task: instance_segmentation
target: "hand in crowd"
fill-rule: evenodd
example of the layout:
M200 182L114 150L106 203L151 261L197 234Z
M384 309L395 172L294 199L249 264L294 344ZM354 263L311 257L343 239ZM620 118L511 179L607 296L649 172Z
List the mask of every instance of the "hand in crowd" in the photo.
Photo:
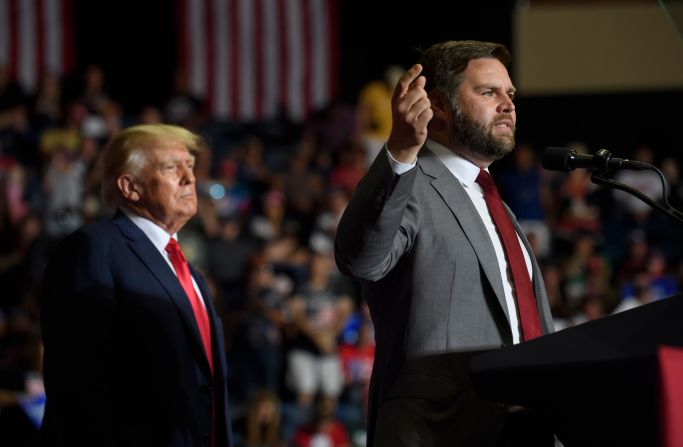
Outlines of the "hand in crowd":
M417 154L427 138L427 126L433 115L431 104L425 89L426 78L420 75L422 68L421 64L416 64L407 71L399 80L395 88L392 100L392 129L387 143L387 147L391 154L398 162L411 163L415 162Z

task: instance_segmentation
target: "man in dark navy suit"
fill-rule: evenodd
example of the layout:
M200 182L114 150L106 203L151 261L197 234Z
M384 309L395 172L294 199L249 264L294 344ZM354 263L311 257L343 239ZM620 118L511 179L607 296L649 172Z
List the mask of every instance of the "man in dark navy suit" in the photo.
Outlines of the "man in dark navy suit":
M213 305L209 290L201 275L186 262L177 242L177 233L197 211L193 153L202 145L200 137L180 127L164 125L142 125L125 129L113 139L103 153L103 193L105 202L118 210L113 218L88 225L67 238L54 255L46 273L41 303L47 400L41 443L48 446L205 446L220 447L232 445L222 328Z

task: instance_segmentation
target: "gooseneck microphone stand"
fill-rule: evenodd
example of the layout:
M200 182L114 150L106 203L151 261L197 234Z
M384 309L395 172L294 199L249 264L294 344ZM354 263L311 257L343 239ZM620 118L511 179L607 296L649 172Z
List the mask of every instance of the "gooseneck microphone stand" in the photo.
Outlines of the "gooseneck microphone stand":
M647 163L639 162L640 169L645 170L651 170L657 173L661 181L663 192L663 204L656 201L634 188L604 176L612 170L606 167L608 163L604 163L604 167L596 167L593 171L591 177L591 181L596 184L611 187L628 193L636 197L650 206L657 209L683 224L683 213L671 206L668 200L669 187L663 174L658 168ZM595 157L601 157L603 149L596 152ZM609 152L605 151L605 156L609 157Z

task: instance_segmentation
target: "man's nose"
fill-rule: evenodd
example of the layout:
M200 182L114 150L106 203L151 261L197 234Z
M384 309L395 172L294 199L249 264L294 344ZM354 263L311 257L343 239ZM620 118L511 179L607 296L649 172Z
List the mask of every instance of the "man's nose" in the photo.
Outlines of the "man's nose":
M501 103L499 107L499 111L503 113L511 113L516 110L515 109L515 105L512 99L511 98L506 96Z
M182 182L186 184L193 183L196 181L194 170L194 168L190 166L185 166L181 169L183 169L182 174Z

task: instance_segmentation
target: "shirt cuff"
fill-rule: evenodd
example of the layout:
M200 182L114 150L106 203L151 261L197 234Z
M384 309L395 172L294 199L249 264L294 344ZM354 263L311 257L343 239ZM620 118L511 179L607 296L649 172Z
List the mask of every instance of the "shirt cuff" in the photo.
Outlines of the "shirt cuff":
M389 150L386 150L391 167L395 174L400 175L404 174L412 169L416 166L416 161L412 163L403 163L398 161L394 159Z

